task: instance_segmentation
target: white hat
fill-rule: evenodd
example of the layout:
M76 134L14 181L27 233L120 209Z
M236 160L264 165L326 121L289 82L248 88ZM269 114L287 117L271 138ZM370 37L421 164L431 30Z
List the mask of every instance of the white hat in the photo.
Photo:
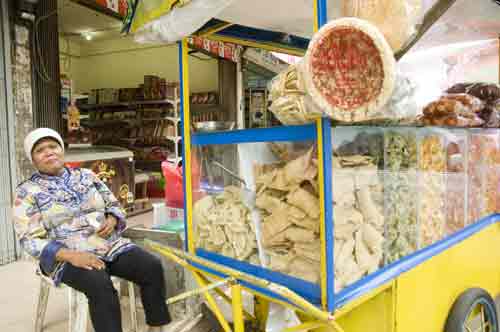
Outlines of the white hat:
M26 137L24 141L24 149L27 156L31 162L33 162L31 153L33 148L38 141L44 138L50 137L55 139L61 146L64 152L64 143L59 133L52 129L48 128L39 128L30 132Z

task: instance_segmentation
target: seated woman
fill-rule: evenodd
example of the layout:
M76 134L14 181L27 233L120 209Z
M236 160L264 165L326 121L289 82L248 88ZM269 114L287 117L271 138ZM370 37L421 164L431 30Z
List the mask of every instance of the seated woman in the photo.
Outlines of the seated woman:
M135 283L141 288L141 297L146 316L146 323L150 326L149 331L171 331L174 326L168 324L171 320L165 301L166 294L162 266L159 259L123 238L121 234L125 228L125 214L114 195L100 179L89 169L69 169L64 166L64 146L61 136L52 129L40 128L33 131L25 138L24 145L26 154L38 171L18 186L13 210L15 230L23 249L38 260L43 273L51 277L56 285L61 282L85 294L88 299L91 320L96 332L122 332L122 326L119 299L109 276L117 276Z

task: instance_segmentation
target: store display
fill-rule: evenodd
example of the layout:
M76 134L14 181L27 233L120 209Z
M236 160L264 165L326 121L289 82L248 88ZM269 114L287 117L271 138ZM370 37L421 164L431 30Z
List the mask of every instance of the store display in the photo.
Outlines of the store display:
M419 197L418 204L419 221L419 243L421 248L430 245L440 240L443 236L445 224L445 183L446 157L444 137L438 133L433 131L419 131L420 134L418 147L419 151L419 164L418 185Z
M414 124L417 117L421 110L418 106L416 97L417 87L413 81L406 75L399 71L396 76L396 83L392 94L387 103L376 111L375 111L370 120L363 122L363 125L371 124L402 125L409 125Z
M479 83L460 83L449 88L443 96L439 100L432 102L424 108L423 113L419 120L424 125L450 126L457 127L481 127L496 128L500 126L500 113L497 100L500 95L500 88L497 84Z
M119 89L106 88L104 89L98 89L98 104L106 104L117 103L119 100Z
M491 103L499 99L500 99L500 85L492 83L461 83L453 86L448 89L446 93L466 93L476 97L482 100L487 103Z
M484 207L484 188L482 160L484 151L483 150L484 145L483 143L484 137L479 133L471 133L470 138L468 156L468 211L468 223L471 224L477 221L481 218Z
M137 97L137 88L120 88L119 91L119 101L122 102L126 102L135 101Z
M466 201L465 196L467 185L467 177L465 172L466 168L467 152L467 136L466 131L458 130L450 130L446 137L446 166L447 170L446 177L446 220L444 234L448 236L453 234L465 227L467 218Z
M415 132L403 129L399 131L395 130L388 130L384 136L385 160L385 165L387 170L393 172L399 172L416 168L417 160L417 149Z
M317 168L312 147L306 153L291 161L274 164L258 165L254 166L254 172L257 196L255 205L261 210L261 236L265 254L268 259L267 266L272 270L280 272L315 283L319 282L320 273L319 266L320 256L318 248L311 243L319 243L319 199L312 183L317 182Z
M245 100L247 101L246 108L249 116L248 127L250 128L265 127L269 126L270 115L268 113L268 91L264 88L246 88L245 91Z
M365 130L356 134L355 138L351 141L342 142L338 148L334 151L337 156L353 156L357 155L373 157L373 163L381 169L384 167L384 136L382 131L365 131Z
M311 99L306 93L303 79L301 71L294 65L290 65L287 70L279 74L269 83L269 98L272 102L270 110L281 123L288 125L309 123L322 116L322 113L314 104Z
M366 20L377 26L384 35L392 48L395 52L401 49L411 38L416 32L416 25L420 19L422 8L422 0L343 0L343 7L342 16L349 17L354 17ZM387 20L387 17L391 17L391 20Z
M438 100L439 101L432 102L423 109L423 117L419 120L425 125L447 126L458 127L477 127L481 126L485 123L478 115L484 105L480 100L472 96L464 94L455 94L453 95L447 95Z
M225 256L243 261L249 261L252 255L255 254L257 249L255 231L252 224L249 209L243 204L241 189L233 186L224 187L223 193L215 196L208 195L195 202L193 209L193 219L195 223L197 232L196 246Z
M396 77L396 65L392 50L379 30L369 22L353 18L343 18L324 25L314 36L309 45L304 62L304 76L307 90L315 102L324 113L336 120L350 122L369 120L390 98L394 89Z
M417 188L416 184L417 176L416 170L417 162L417 140L415 130L407 129L398 130L392 129L385 132L384 137L385 158L384 187L385 231L385 263L389 264L413 252L417 249L417 199Z
M500 147L498 132L491 130L483 131L483 164L484 174L484 209L482 215L484 217L495 213L498 211L497 202L498 187L500 182L500 174L498 166L497 158Z
M190 103L193 104L217 104L218 102L218 93L216 92L204 92L202 93L192 93L190 97Z
M382 180L373 159L369 157L357 155L357 156L334 158L333 164L334 166L332 183L334 202L333 210L334 236L335 287L338 291L376 270L381 266L383 257L383 245L384 241L383 190Z

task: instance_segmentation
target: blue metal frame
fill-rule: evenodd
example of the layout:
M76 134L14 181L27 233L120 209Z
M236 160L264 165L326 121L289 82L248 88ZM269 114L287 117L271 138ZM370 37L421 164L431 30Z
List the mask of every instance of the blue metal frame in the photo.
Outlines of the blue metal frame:
M327 0L316 0L317 4L317 23L319 28L320 28L325 24L327 23Z
M251 143L278 142L317 141L318 135L316 123L311 124L296 126L282 126L267 128L250 129L211 133L195 134L191 136L191 145L196 146L217 145ZM312 303L320 305L321 301L321 290L320 286L303 280L246 263L197 248L196 254L201 257L206 259L235 269L287 287ZM331 142L324 142L328 149L329 153L325 153L325 161L330 179L331 177ZM279 300L285 300L274 293L251 285L245 284L246 287L253 289L263 294ZM327 118L322 120L330 133L331 131L330 122ZM330 217L332 212L331 204L327 204ZM331 237L333 240L333 232L332 230Z
M243 143L270 142L277 142L284 141L293 142L300 141L317 140L316 124L309 124L311 125L291 126L282 126L267 128L250 129L220 132L197 134L193 134L191 143L195 146L206 145L240 144Z
M183 64L183 46L182 42L178 42L178 53L180 85L180 127L182 139L182 155L183 161L187 159L185 159L186 148L186 144L184 144L184 127L185 123L184 114L184 91L183 76L185 68ZM184 234L185 238L184 245L186 251L188 251L188 232L187 213L184 213ZM184 199L186 194L186 178L187 177L183 176L183 185ZM183 162L183 174L187 174L186 171L186 166L184 162ZM185 198L184 201L184 211L187 211L187 203ZM174 144L178 144L177 142Z
M278 45L285 48L291 48L306 51L310 40L305 38L280 32L276 32L238 25L233 25L216 33L216 35L240 39L248 41Z
M492 225L500 222L500 214L495 214L481 220L442 240L434 244L405 257L402 259L389 265L347 287L336 294L334 309L337 309L369 292L374 290L396 278L402 274L429 260L433 257L476 234L488 227Z
M303 280L247 263L198 248L196 251L197 256L221 265L226 266L231 268L268 281L285 286L313 304L319 306L321 305L321 291L320 286ZM261 288L247 283L245 287L253 289L267 296L283 301L288 301L270 290ZM197 264L197 267L206 270L208 269ZM219 276L226 277L222 274L218 272L216 274Z
M333 207L333 186L331 185L332 181L332 159L333 149L331 121L327 118L322 118L322 125L323 147L323 170L324 184L325 215L325 220L326 254L325 252L327 273L327 305L328 311L334 311L334 291L335 287L334 282L334 230Z
M334 260L334 228L333 207L332 164L332 158L333 148L331 122L328 118L322 118L323 163L324 181L325 217L325 223L326 251L325 255L326 259L327 279L327 307L328 311L333 312L335 305ZM327 23L327 0L316 0L316 20L318 29Z
M412 269L476 234L488 227L500 222L500 214L496 214L485 218L478 222L467 227L453 235L418 251L371 274L347 287L335 295L335 299L331 310L329 305L328 311L332 312L342 307L348 303L376 289L393 280L405 272ZM318 285L312 284L305 281L249 264L206 251L198 248L196 252L198 256L214 262L285 286L318 307L321 307L321 291ZM264 289L248 283L242 282L245 287L252 289L262 294L281 301L288 302L288 300L267 289ZM200 269L221 277L228 277L221 273L192 262L191 264Z

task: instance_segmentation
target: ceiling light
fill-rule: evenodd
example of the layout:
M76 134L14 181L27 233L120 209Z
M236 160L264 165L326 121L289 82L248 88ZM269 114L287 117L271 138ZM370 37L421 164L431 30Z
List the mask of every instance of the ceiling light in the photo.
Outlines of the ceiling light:
M87 33L82 33L83 38L88 41L92 40L93 37L91 33L89 32L85 32Z

